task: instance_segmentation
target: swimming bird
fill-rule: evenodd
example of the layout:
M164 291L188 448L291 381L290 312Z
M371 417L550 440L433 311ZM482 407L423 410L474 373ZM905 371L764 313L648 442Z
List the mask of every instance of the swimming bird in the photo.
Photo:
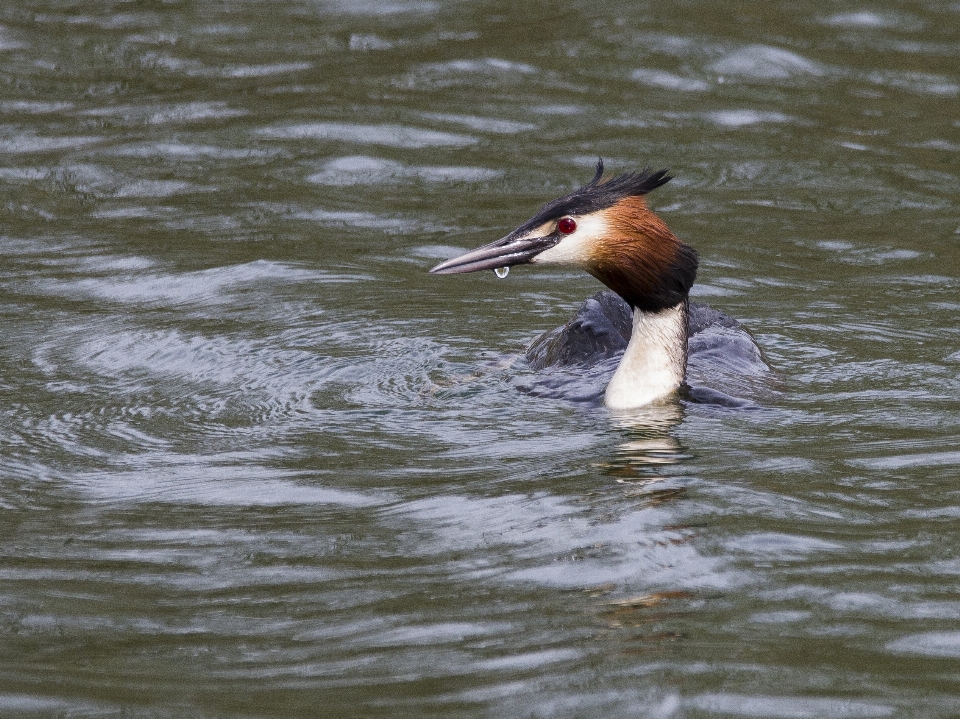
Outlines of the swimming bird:
M583 269L614 291L598 294L584 303L573 320L535 340L526 356L535 370L558 365L590 365L623 352L618 365L604 392L604 404L613 409L632 409L668 399L685 384L691 337L711 327L741 329L736 321L719 311L689 302L689 293L697 275L698 252L672 234L664 221L648 208L644 196L672 179L667 170L631 172L603 180L604 166L601 158L591 181L569 194L547 203L532 217L503 238L436 265L431 274L455 274L494 269L502 277L507 268L521 264L574 266ZM748 358L763 363L751 338L746 348L741 337L739 345ZM708 349L716 349L716 341L710 341Z

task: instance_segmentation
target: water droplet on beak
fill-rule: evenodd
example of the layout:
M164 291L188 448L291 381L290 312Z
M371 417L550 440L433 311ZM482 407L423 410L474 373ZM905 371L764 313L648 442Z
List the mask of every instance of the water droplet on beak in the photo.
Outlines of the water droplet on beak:
M495 273L497 277L502 279L507 277L509 273L509 267L501 267L493 269Z

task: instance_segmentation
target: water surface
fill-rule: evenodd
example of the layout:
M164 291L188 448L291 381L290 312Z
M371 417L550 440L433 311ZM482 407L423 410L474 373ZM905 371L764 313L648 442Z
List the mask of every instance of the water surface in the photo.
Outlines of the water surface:
M226 2L212 4L23 2L0 10L0 299L0 714L12 716L351 716L950 717L960 712L960 543L957 539L960 407L959 285L960 5L938 2L855 6L693 3L658 6L570 2L512 8L485 2ZM514 358L536 335L563 322L599 285L577 271L517 269L508 276L429 277L437 261L501 236L547 201L588 180L599 155L613 171L669 166L676 179L650 196L650 203L702 257L694 298L729 312L751 330L779 381L760 409L741 411L681 402L625 415L522 391L532 372Z

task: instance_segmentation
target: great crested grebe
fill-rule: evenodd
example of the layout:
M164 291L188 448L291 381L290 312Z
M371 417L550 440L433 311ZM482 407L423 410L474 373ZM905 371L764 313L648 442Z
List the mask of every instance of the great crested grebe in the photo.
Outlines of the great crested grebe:
M535 370L556 366L588 366L623 354L604 392L604 404L615 410L640 407L667 398L683 386L687 376L688 357L698 350L716 355L718 336L706 339L706 329L735 332L720 342L732 340L744 363L767 369L752 339L732 318L708 307L689 303L689 292L697 274L698 252L678 239L647 206L643 196L672 179L665 170L628 173L603 181L603 161L599 160L593 180L570 194L547 203L538 213L503 238L441 263L429 271L434 274L457 274L493 269L502 277L509 267L522 264L569 265L581 268L614 291L597 294L581 306L576 317L562 327L545 334L531 344L526 357ZM708 400L718 394L707 388L700 396ZM695 344L690 341L702 332L706 341Z

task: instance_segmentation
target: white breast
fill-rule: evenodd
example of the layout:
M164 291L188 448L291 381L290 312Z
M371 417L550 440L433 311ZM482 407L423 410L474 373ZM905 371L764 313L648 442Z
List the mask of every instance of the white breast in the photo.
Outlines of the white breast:
M626 409L644 406L669 395L680 387L685 378L687 347L687 303L680 303L674 307L654 313L634 310L632 335L621 361L605 392L605 405L613 409Z

